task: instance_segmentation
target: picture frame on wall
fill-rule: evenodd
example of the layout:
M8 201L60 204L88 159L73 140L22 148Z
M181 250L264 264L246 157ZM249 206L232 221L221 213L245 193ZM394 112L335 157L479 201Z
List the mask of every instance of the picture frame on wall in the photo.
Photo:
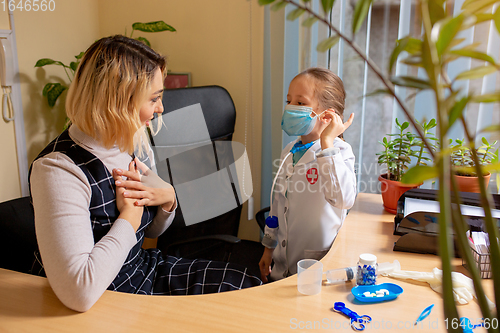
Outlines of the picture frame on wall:
M168 72L166 77L164 81L164 85L165 89L171 89L184 88L191 87L191 73L189 72Z

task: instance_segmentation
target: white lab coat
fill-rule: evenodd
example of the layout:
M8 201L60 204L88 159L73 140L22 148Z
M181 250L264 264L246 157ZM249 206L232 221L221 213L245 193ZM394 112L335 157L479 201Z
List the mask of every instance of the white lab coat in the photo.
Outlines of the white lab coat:
M271 273L271 278L276 280L297 273L297 261L305 258L320 259L328 252L345 218L347 209L351 208L354 203L356 194L356 180L354 170L354 164L355 158L350 145L341 139L335 138L333 155L323 156L319 140L309 148L294 167L291 154L287 157L278 175L274 189L273 205L270 214L278 217L280 227L273 229L266 226L265 231L266 237L278 242L273 254L274 266ZM281 155L281 162L288 153L296 141L286 146ZM267 245L264 240L262 244Z

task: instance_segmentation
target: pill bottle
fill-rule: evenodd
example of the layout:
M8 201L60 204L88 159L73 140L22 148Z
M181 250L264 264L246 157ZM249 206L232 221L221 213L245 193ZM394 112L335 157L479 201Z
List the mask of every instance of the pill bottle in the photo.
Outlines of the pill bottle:
M365 253L360 255L358 260L357 267L356 281L358 285L375 285L377 276L377 257L372 254Z

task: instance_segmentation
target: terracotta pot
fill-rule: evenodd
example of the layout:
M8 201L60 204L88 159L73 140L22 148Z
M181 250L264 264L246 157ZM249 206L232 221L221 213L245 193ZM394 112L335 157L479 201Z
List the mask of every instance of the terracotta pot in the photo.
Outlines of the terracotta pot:
M455 179L456 179L458 185L459 191L466 192L473 192L478 193L480 192L479 185L479 178L474 176L463 176L455 175ZM483 179L487 189L491 175L491 173L486 174L488 175L483 176Z
M414 188L418 188L421 184L404 184L398 181L394 181L386 179L386 174L381 174L378 179L381 183L381 190L384 208L388 212L393 214L397 214L397 202L403 193L409 190Z

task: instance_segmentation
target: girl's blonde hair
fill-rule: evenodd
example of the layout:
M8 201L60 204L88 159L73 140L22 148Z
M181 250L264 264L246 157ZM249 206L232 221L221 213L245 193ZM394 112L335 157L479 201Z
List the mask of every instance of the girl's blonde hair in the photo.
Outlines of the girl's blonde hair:
M160 69L164 76L166 65L165 58L141 42L124 36L117 35L115 36L102 38L89 47L82 58L69 89L66 101L66 111L70 121L86 134L97 140L107 149L117 145L121 151L126 151L131 155L134 150L134 137L141 125L139 113L141 106L148 97L147 95L156 70Z
M321 110L332 109L343 119L346 94L342 80L334 73L328 69L317 67L309 68L298 74L296 77L303 76L307 76L313 78L316 83L315 86L315 97L317 98ZM342 134L338 137L343 138Z

